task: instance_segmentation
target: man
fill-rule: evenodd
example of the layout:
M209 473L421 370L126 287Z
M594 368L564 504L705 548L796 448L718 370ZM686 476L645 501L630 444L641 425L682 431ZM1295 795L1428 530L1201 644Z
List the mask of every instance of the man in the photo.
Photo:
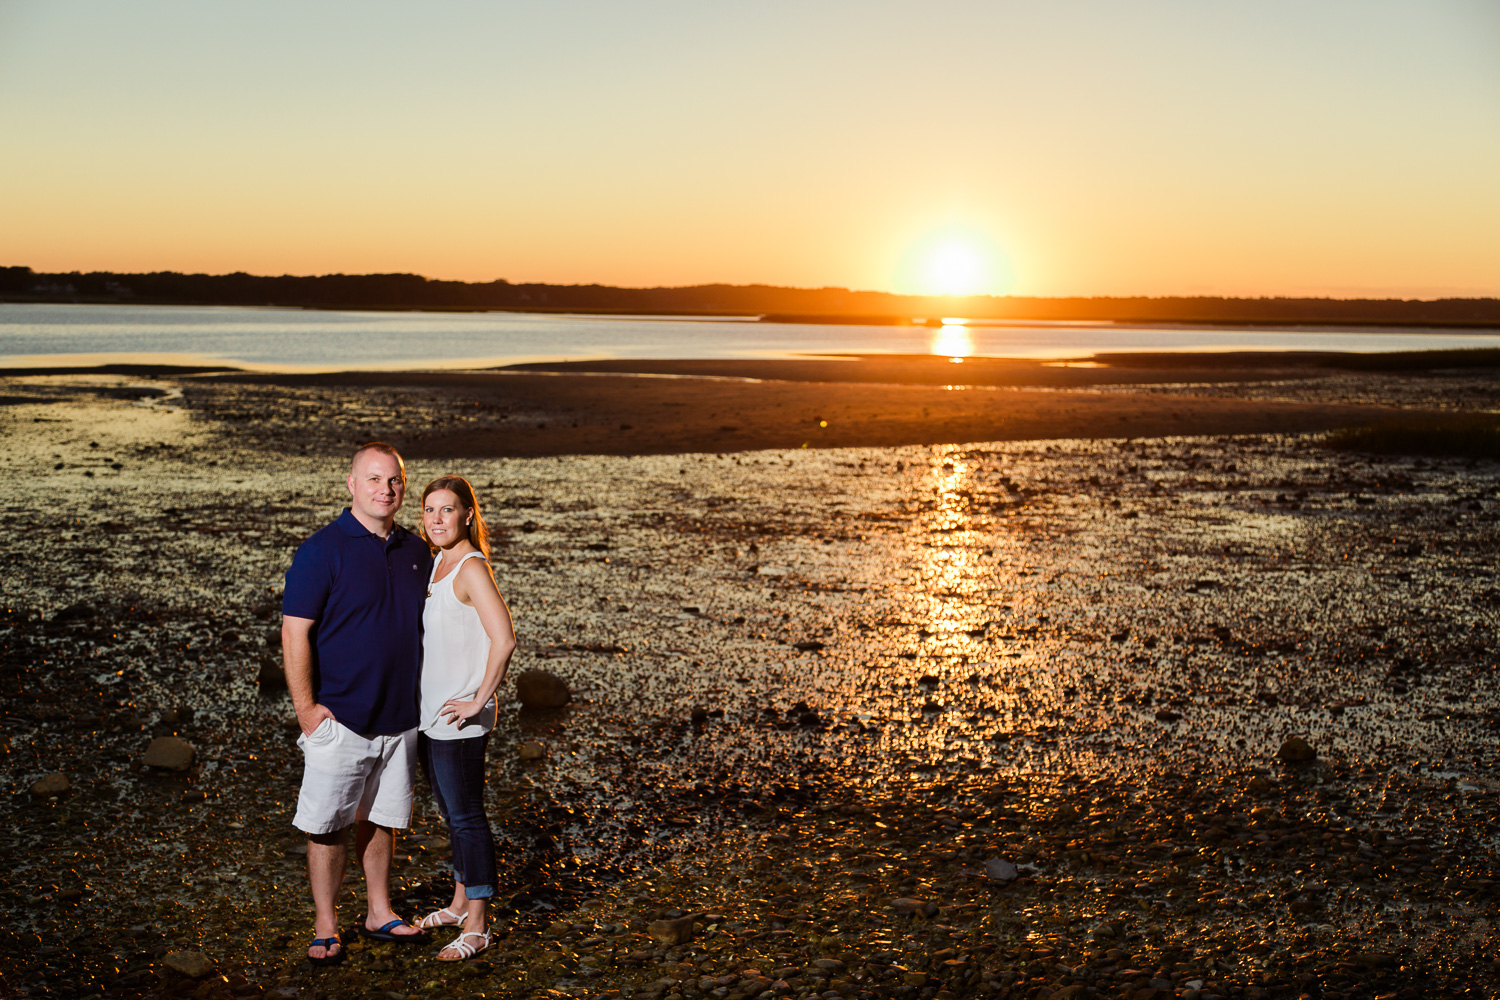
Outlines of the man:
M410 825L418 717L422 611L432 560L426 543L394 523L405 494L405 469L400 455L388 444L372 441L356 451L347 481L352 503L335 522L319 530L298 548L285 580L282 639L287 682L301 730L304 770L294 825L309 835L307 861L315 912L315 935L307 955L314 964L336 964L345 958L335 908L346 868L348 828L354 825L356 849L365 877L369 909L358 928L361 934L383 941L416 942L429 936L396 916L390 907L389 880L394 828Z

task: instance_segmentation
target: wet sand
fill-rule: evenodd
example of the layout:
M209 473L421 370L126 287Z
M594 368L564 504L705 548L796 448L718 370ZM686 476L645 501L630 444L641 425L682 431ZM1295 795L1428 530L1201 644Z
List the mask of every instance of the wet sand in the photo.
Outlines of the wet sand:
M866 357L793 361L627 361L520 366L493 372L374 373L202 376L191 381L211 417L242 422L281 447L339 450L355 437L327 438L348 429L340 393L353 392L376 406L358 420L415 456L452 459L583 454L624 455L754 451L779 448L876 447L980 441L1246 433L1306 433L1369 422L1383 414L1383 408L1331 398L1243 399L1170 391L1194 385L1314 384L1321 373L1289 359L1279 367L1257 358L1239 367L1062 367L1032 361L993 360Z
M1496 987L1494 795L1500 784L1495 578L1500 472L1493 463L1368 458L1323 450L1315 425L1217 432L1187 423L1173 437L1123 433L1102 418L1199 406L1191 419L1355 420L1372 399L1439 408L1460 382L1287 376L1221 388L1277 398L1215 401L1208 383L956 392L918 385L898 408L923 440L821 448L806 420L828 419L833 386L484 373L471 376L246 377L31 376L0 379L0 501L7 513L0 676L6 747L0 969L7 992L70 996L509 996L1234 997L1483 995ZM425 950L350 942L344 967L315 971L302 959L311 924L292 813L298 769L285 694L273 685L280 576L295 545L341 506L337 465L349 441L378 435L408 443L416 483L455 466L470 474L506 536L494 560L524 639L515 669L548 668L570 681L577 700L556 713L524 713L510 700L491 747L490 804L501 842L500 941L480 962L439 967ZM395 868L402 912L415 916L442 903L446 842L422 789ZM811 407L780 449L704 448L722 417L652 416L632 397L712 407L738 388L761 436L788 432L771 402ZM1054 416L1029 438L941 440L965 424L924 425L919 410L963 397L1013 400L1012 420ZM605 441L608 418L693 445L671 454L562 453L539 443L553 429ZM182 773L142 766L150 739L173 734L196 749ZM169 955L201 950L215 970L198 979L173 970ZM693 938L673 945L658 918L692 917ZM1288 762L1277 754L1292 735L1310 743L1314 759ZM1481 378L1461 383L1471 406L1498 399ZM69 780L60 797L31 794L49 772ZM520 761L523 740L544 745L543 761ZM868 383L840 398L871 408ZM363 909L352 891L341 913L351 923Z

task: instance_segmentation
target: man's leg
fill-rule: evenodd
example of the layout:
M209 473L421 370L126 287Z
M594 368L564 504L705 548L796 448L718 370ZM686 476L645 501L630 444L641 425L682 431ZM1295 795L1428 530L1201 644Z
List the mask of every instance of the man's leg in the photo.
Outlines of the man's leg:
M389 879L393 848L393 832L391 828L378 825L367 820L360 820L356 825L356 847L365 878L368 904L366 928L374 931L399 916L391 908L389 890ZM422 935L426 933L403 923L390 932L398 936L411 934Z
M326 938L338 935L337 899L342 886L346 866L348 831L345 829L330 833L309 835L307 855L309 881L315 908L315 938ZM330 949L320 946L309 949L309 958L323 958L338 954L339 945Z

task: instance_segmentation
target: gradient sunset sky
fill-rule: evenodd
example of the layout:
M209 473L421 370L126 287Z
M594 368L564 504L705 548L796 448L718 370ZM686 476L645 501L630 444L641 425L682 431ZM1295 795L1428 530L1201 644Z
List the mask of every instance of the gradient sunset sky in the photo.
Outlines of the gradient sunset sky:
M1054 2L711 2L205 2L0 0L0 262L49 271L414 272L437 278L660 286L719 282L1036 295L1190 294L1384 296L1500 295L1500 4L1492 0L1058 0Z

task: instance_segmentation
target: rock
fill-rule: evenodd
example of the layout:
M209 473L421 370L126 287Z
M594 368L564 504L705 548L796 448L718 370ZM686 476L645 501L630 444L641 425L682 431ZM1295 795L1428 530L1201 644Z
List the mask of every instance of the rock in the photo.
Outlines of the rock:
M61 773L51 773L34 782L30 789L30 793L34 798L45 799L59 797L69 792L71 788L68 778Z
M920 972L906 972L903 977L906 985L919 988L925 986L928 981L928 974Z
M842 974L847 968L846 963L837 959L818 959L810 962L810 967L820 970L830 975Z
M1159 710L1155 714L1156 721L1167 723L1175 722L1181 719L1181 714L1169 709L1164 708Z
M931 917L938 912L938 906L934 903L911 898L898 898L892 901L892 907L899 913L915 915L920 914Z
M695 707L690 714L690 720L693 725L698 726L704 725L709 717L709 713L707 709L700 707Z
M799 641L794 644L794 648L800 651L818 651L824 649L825 645L823 642L815 640Z
M98 615L98 609L84 601L69 606L57 612L53 617L53 621L60 623L92 619Z
M985 863L986 873L991 880L1008 883L1018 878L1019 874L1017 867L1013 864L1000 858L990 858Z
M1276 790L1276 785L1264 776L1257 775L1251 778L1247 785L1247 791L1251 794L1259 796L1263 796L1271 793Z
M280 662L273 658L267 657L261 661L257 674L256 683L263 691L282 690L286 688L285 674Z
M187 770L192 764L195 754L194 747L178 737L164 736L154 739L148 747L142 761L145 766L155 768L179 772Z
M572 701L572 694L566 682L556 675L544 670L536 669L529 669L518 675L515 680L517 698L523 707L529 709L548 709L561 707Z
M1063 987L1051 995L1050 1000L1081 1000L1089 995L1087 987L1081 984L1076 983Z
M1289 763L1305 763L1316 759L1317 755L1313 747L1301 737L1294 736L1287 739L1280 748L1277 755L1280 759Z
M1069 804L1062 804L1055 812L1052 817L1055 824L1067 824L1074 823L1081 819L1082 815L1076 806Z
M689 916L672 919L661 919L650 922L647 929L651 937L660 944L668 947L685 943L693 938L695 929L693 919Z
M166 954L163 960L168 967L190 978L198 979L208 975L213 971L214 965L202 951L173 951Z
M526 741L521 744L519 748L519 758L523 761L530 761L541 760L545 755L545 749L540 743L532 741Z

